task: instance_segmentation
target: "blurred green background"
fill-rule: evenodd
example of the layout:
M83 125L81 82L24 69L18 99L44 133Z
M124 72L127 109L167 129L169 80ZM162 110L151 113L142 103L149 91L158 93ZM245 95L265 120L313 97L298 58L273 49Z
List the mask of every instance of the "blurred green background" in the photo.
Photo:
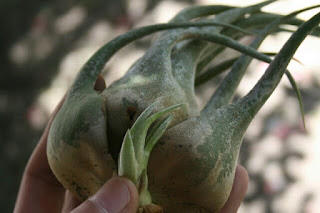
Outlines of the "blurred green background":
M256 0L239 1L233 0L179 0L134 0L63 0L49 1L31 0L27 1L17 0L1 0L0 5L0 21L1 25L0 40L0 152L0 212L12 212L24 168L30 155L41 135L50 114L68 88L80 67L99 47L114 37L134 27L167 21L182 8L196 4L225 4L242 6L260 2ZM288 82L285 78L277 90L252 123L245 137L240 156L240 163L249 170L250 182L246 198L239 211L245 213L256 212L317 212L320 208L320 143L320 79L319 75L320 61L320 39L310 37L303 44L295 56L302 64L294 62L289 66L301 89L305 109L308 132L303 131L298 103ZM107 85L121 76L136 59L141 56L152 39L148 37L132 44L120 51L107 66L105 71ZM261 75L268 65L254 60L239 89L238 98L247 93ZM304 1L296 0L284 0L267 7L266 11L277 12L286 14L294 10L319 3L317 0ZM260 50L277 51L290 35L283 33L278 36L270 36ZM197 90L200 106L208 99L216 82L212 81ZM300 16L303 20L308 18L317 11L313 10Z

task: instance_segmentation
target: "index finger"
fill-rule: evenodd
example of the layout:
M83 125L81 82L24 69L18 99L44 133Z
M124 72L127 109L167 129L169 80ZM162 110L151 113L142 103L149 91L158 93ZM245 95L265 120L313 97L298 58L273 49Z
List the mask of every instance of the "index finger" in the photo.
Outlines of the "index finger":
M46 152L47 139L49 130L55 116L58 112L62 105L64 100L64 97L54 111L51 116L43 134L39 142L30 158L24 173L21 183L14 211L15 213L26 212L57 212L61 211L63 203L64 198L65 190L55 177L50 168L48 162Z

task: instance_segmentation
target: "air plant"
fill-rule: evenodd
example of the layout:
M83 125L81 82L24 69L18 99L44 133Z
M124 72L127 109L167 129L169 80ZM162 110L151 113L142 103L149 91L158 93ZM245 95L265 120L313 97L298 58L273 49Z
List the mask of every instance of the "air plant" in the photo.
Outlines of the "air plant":
M262 7L275 1L266 1L249 7L239 8L220 5L189 7L177 14L169 23L148 26L132 30L114 39L99 49L83 66L67 94L64 104L55 118L49 133L47 151L49 163L58 180L80 200L84 200L96 192L109 179L115 175L127 176L136 184L140 195L140 211L151 212L161 209L165 212L217 212L225 203L230 193L233 183L236 165L243 137L249 124L276 88L284 73L288 77L297 95L303 117L303 110L299 90L287 67L297 49L308 34L319 35L320 13L305 22L294 17L300 13L318 6L303 9L284 16L261 11ZM102 79L100 74L104 66L113 55L124 46L140 38L159 31L164 31L159 35L145 54L135 62L123 77L106 88L95 84ZM236 101L232 102L236 90L250 63L253 58L269 63L268 69L248 94ZM273 59L257 50L267 36L286 30L283 25L300 26ZM196 102L195 87L219 75L230 67L230 70L203 109L200 109ZM239 57L228 59L205 71L208 64L220 55L225 48L231 48L243 53ZM248 35L254 39L248 46L238 41Z

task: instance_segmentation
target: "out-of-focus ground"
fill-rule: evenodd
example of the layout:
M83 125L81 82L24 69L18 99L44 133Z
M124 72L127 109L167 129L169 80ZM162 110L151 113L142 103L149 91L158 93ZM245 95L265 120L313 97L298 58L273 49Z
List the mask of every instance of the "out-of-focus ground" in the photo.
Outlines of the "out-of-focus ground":
M175 1L169 0L159 1L136 0L132 1L92 0L42 1L38 0L26 1L15 1L5 0L0 3L1 24L0 41L0 67L0 168L1 172L0 187L0 212L8 212L12 211L24 167L42 132L50 114L70 85L79 69L88 58L101 46L116 36L138 26L168 21L180 10L188 5L201 4L223 4L243 6L259 2L255 0L242 1L232 0L205 0ZM278 88L251 124L244 139L240 155L240 163L249 171L250 183L246 198L238 212L243 213L286 212L295 213L318 213L320 208L320 107L320 39L309 37L302 45L294 57L302 63L292 62L290 68L301 90L306 116L307 134L303 128L298 103L288 81L284 77ZM150 43L150 37L129 45L118 53L111 61L105 69L107 85L121 76L136 59L141 56ZM268 65L254 60L239 89L237 97L241 97L250 90ZM319 3L318 0L284 0L264 8L267 11L286 14L294 10ZM260 49L264 51L277 51L288 37L288 33L282 33L277 36L271 36ZM211 82L197 90L200 105L209 98ZM301 19L310 18L316 10L300 14Z

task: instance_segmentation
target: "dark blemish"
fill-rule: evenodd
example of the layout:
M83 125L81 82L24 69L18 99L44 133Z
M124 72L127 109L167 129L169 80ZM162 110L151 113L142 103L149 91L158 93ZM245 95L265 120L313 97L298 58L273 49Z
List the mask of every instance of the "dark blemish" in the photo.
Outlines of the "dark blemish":
M133 106L129 106L127 109L127 113L129 117L129 118L132 122L134 119L135 114L137 113L137 109Z
M179 149L177 148L182 148L184 146L181 144L177 145L175 145L175 148Z
M99 91L97 92L102 92L106 87L105 81L102 75L100 73L96 81L94 86L94 90Z
M84 200L88 198L89 194L89 190L87 188L83 188L79 186L76 182L73 182L74 186L75 186L75 190L76 192L79 196L80 197Z
M102 150L103 154L108 154L108 148L105 148Z

